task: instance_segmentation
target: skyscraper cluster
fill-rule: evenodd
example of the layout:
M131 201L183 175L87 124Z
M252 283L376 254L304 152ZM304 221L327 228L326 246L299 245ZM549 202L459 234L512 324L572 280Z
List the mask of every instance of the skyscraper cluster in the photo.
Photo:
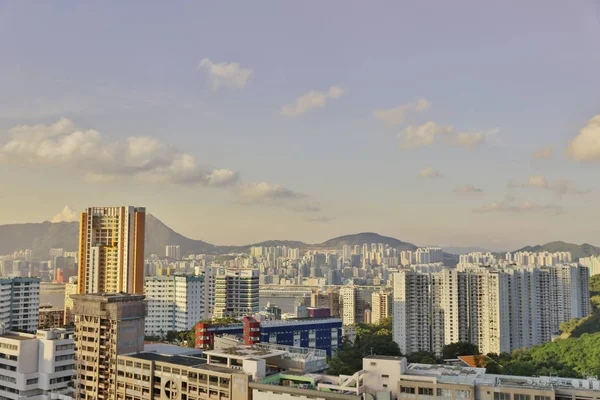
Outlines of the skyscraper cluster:
M590 314L588 279L588 269L574 264L560 264L549 267L522 267L510 266L489 268L472 265L462 269L444 268L437 272L419 272L408 269L394 274L394 302L393 321L394 339L404 354L425 350L440 354L443 345L457 342L470 342L476 344L482 353L501 353L550 341L554 335L558 333L560 324L572 318L582 318Z

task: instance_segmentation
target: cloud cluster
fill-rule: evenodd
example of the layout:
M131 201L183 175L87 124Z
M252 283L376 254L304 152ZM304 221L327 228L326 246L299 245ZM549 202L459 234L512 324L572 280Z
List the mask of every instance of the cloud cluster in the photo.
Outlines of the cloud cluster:
M389 109L378 109L373 112L373 117L381 121L388 126L397 126L403 124L410 112L422 112L428 110L431 105L429 101L423 98L418 98L413 102L405 104Z
M245 87L251 78L253 71L249 69L242 68L239 63L229 63L225 62L217 63L213 63L209 58L203 58L198 65L197 70L205 70L213 90L217 90L221 87L234 88L240 89Z
M547 160L552 158L553 153L553 149L554 148L546 146L548 147L543 147L535 151L532 155L532 159L535 160Z
M51 222L55 223L64 222L70 222L77 221L79 216L79 214L74 211L67 205L68 206L65 206L61 212L57 214L52 218Z
M518 204L514 196L508 196L500 202L494 202L488 205L475 209L476 212L500 212L513 213L536 212L541 212L550 211L558 214L563 211L560 206L553 204L543 204L527 201Z
M0 161L17 164L58 167L83 173L87 179L95 181L108 181L121 177L132 177L158 183L198 183L208 186L224 186L235 183L239 177L236 172L226 169L212 169L202 165L192 156L151 137L142 136L125 138L124 143L111 142L96 130L78 128L70 119L62 118L52 125L24 125L15 127L9 131L11 139L0 147Z
M449 144L472 149L487 142L489 137L495 135L496 130L485 132L456 132L455 128L451 126L442 126L432 121L428 121L420 125L414 125L408 126L402 129L398 136L401 141L401 147L405 149L411 149L433 145L439 140Z
M600 114L591 118L583 128L582 128L577 136L571 140L566 150L566 154L573 159L579 161L600 161Z
M265 205L289 209L294 211L305 212L316 212L320 211L319 205L312 203L308 201L308 196L302 193L291 190L281 185L263 182L258 183L240 184L237 191L238 197L241 203L249 205Z
M530 176L527 182L522 184L510 184L509 186L513 187L532 188L542 189L554 192L558 194L584 194L589 193L589 190L578 190L572 182L568 180L564 179L558 179L554 181L550 181L546 179L544 175L536 175L534 176Z
M332 86L326 91L322 92L314 91L310 91L297 98L294 104L286 105L281 108L280 113L283 116L290 118L294 118L302 115L314 109L320 108L324 108L329 100L336 99L343 96L344 92L343 88L339 86Z
M460 185L453 190L458 193L481 193L482 189L469 184L463 184L465 185Z
M429 179L436 179L441 178L441 173L440 175L439 171L432 167L428 167L420 171L418 175L420 178Z

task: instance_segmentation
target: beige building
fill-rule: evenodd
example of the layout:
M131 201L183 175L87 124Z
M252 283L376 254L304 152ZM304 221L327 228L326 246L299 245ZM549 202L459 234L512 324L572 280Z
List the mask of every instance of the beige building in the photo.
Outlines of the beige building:
M393 301L393 295L392 291L388 290L383 290L381 291L372 293L371 302L372 312L371 319L373 324L378 324L384 319L392 315Z
M73 309L73 301L70 295L77 294L78 288L77 277L71 277L64 287L65 292L64 305L64 325L67 326L74 324Z
M117 355L144 351L144 321L146 313L146 306L143 295L117 294L80 294L72 296L74 302L75 336L76 350L75 354L76 364L76 376L75 399L80 400L106 400L115 399L117 370Z
M48 305L41 305L39 309L39 317L38 328L43 329L58 328L63 326L64 322L64 314L65 310L60 308L55 308L51 305L47 304Z
M78 277L78 293L121 293L119 292L142 294L144 285L144 249L145 227L145 207L95 207L89 208L81 214L80 223Z

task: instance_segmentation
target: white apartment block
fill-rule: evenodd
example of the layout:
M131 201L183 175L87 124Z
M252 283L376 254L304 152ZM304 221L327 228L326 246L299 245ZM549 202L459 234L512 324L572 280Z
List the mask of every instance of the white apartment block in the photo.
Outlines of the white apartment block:
M181 249L179 245L166 245L165 254L166 258L177 260L181 260Z
M432 351L439 354L445 344L461 341L477 344L482 353L501 353L550 341L559 330L559 324L573 318L582 318L590 314L587 268L570 264L551 267L521 267L487 268L474 266L462 271L452 268L445 268L438 272L423 272L404 270L394 275L393 335L404 355L421 350Z
M472 253L464 254L459 256L459 263L462 264L468 263L484 265L488 265L496 263L496 257L492 253L488 252L485 253L481 252L470 252Z
M340 302L342 310L341 315L343 325L353 325L359 323L363 323L364 313L364 306L363 291L359 287L351 286L345 286L340 289L339 295L340 297Z
M600 274L600 256L592 256L590 257L581 258L580 257L579 262L580 265L588 267L590 275L590 277L596 275Z
M214 301L214 317L218 318L231 317L237 318L253 314L259 311L259 270L247 268L229 268L224 271L219 273L215 278Z
M156 276L152 277L146 277L144 290L147 304L147 316L145 320L145 335L164 335L169 331L180 331L192 329L196 323L203 319L205 302L204 289L204 276Z
M38 328L39 311L40 301L40 278L0 278L0 323L5 328L10 330L34 333Z
M0 332L0 399L20 399L47 400L51 398L53 392L66 389L73 378L75 372L74 357L74 341L73 332L62 329L52 329L48 330L40 330L35 334L18 333L9 331Z
M533 252L521 251L522 252L506 253L505 257L507 262L523 266L551 266L563 263L572 263L572 256L570 252L556 252L552 253L548 252L541 252L537 253Z

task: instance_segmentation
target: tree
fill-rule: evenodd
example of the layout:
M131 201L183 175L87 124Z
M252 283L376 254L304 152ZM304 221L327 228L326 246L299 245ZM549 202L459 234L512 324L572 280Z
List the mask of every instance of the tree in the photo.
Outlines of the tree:
M437 357L435 353L426 351L418 351L411 354L407 356L407 361L410 363L433 364L436 364L440 362Z
M472 355L478 355L480 354L479 350L477 346L471 343L465 342L458 342L449 344L443 346L442 351L442 355L443 359L455 359L459 356Z
M372 354L375 355L402 356L400 350L397 344L392 340L391 327L391 319L385 319L379 324L360 324L356 325L357 335L356 339L353 344L344 338L341 348L337 350L329 361L330 368L328 373L351 375L362 369L362 358Z
M178 332L176 331L167 331L166 337L166 341L170 343L174 342L177 340L178 336Z

